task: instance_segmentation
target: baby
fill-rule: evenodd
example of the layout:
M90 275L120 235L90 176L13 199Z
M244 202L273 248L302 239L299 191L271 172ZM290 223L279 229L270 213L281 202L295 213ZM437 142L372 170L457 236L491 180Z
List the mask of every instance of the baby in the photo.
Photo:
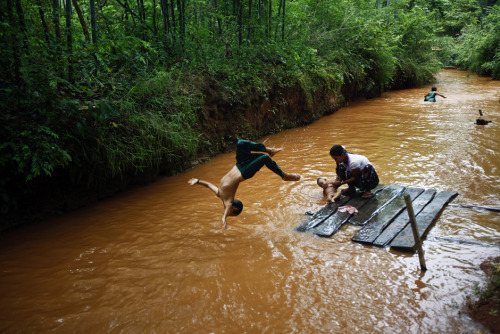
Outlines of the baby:
M337 191L340 186L341 181L328 181L325 177L321 177L317 179L317 183L322 189L323 187L323 194L329 204L335 201L340 198L341 195L341 191Z

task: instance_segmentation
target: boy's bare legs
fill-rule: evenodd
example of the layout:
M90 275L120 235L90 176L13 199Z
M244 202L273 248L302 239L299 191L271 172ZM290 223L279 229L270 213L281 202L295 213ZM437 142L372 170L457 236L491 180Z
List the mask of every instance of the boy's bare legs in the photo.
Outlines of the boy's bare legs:
M283 180L286 181L298 181L301 179L301 175L292 173L289 173L283 172L284 174ZM283 148L266 147L266 152L270 155L268 156L272 157L277 153L283 150Z

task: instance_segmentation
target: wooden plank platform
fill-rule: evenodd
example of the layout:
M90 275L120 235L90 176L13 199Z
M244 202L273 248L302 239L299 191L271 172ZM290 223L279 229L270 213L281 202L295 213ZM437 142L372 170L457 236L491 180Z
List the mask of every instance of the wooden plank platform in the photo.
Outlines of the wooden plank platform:
M396 236L402 230L409 224L409 218L407 210L404 209L384 231L377 237L373 243L374 245L382 247L388 245ZM418 196L412 203L415 215L422 211L423 208L431 201L437 191L433 189L428 189Z
M418 188L406 188L402 194L398 196L371 218L368 221L366 225L353 236L352 240L358 242L372 244L375 240L382 232L402 211L406 209L406 204L404 198L405 195L410 195L412 201L425 190L424 189Z
M456 192L443 191L435 195L432 201L424 207L416 217L417 228L421 241L426 236L430 229L432 224L436 221L443 209L452 199L459 194ZM402 251L415 252L416 247L410 224L407 225L390 244L391 248Z
M375 196L369 199L363 199L358 195L353 198L342 196L340 201L327 205L294 229L299 232L311 231L315 236L328 237L334 234L346 223L364 226L353 236L352 241L379 246L385 246L389 245L396 250L415 252L415 246L404 199L404 195L410 195L417 221L420 238L424 238L443 209L459 193L446 191L437 193L432 189L425 190L420 188L407 188L396 185L381 185L374 190ZM345 205L352 206L358 208L358 213L354 215L344 212L338 212L338 208Z
M299 232L304 232L309 230L323 223L325 220L336 212L339 206L346 205L344 204L351 199L348 197L344 197L339 201L328 204L322 208L311 217L300 225L294 229Z
M352 215L347 212L336 212L327 218L324 222L312 230L312 233L317 236L328 237L332 235L337 232L340 227L347 222ZM347 202L346 205L349 205L361 210L363 206L374 198L368 200L360 197L354 197Z
M354 215L349 219L349 223L356 225L362 225L366 224L371 217L403 192L405 189L405 187L397 185L386 185L381 190L377 191L375 196L370 199L363 207L363 210L359 210L358 214Z

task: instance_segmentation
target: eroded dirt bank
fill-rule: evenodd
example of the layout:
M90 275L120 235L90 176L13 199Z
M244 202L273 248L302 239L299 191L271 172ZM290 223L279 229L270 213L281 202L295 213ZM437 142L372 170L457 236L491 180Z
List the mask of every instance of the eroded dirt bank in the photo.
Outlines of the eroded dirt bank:
M29 188L22 186L13 191L11 196L17 198L17 208L1 216L0 231L24 224L38 222L53 216L82 207L124 191L153 182L160 175L173 175L205 161L220 153L233 150L237 138L245 138L255 140L265 135L279 132L291 128L311 123L323 116L332 113L345 105L346 101L342 93L327 87L317 89L313 92L305 90L299 85L289 88L275 87L265 95L256 93L242 97L237 101L215 83L207 81L200 84L204 95L204 106L199 110L196 130L200 135L201 142L198 159L192 161L181 157L173 164L165 164L159 169L145 169L141 174L132 174L109 179L104 179L98 188L90 188L87 184L75 182L67 170L57 170L51 178L42 176L33 181ZM17 184L24 184L23 180L19 180ZM348 94L352 96L351 88Z

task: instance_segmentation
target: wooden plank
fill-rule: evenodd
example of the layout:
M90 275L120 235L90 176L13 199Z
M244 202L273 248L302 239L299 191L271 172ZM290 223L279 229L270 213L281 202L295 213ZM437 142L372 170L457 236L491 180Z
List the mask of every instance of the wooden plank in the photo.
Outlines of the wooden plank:
M437 194L434 198L416 217L417 226L419 235L422 240L428 232L432 224L436 221L443 209L452 199L458 195L458 192L442 191ZM409 252L415 252L415 243L411 228L408 224L390 244L392 249Z
M405 195L409 195L412 201L425 190L424 189L418 188L407 188L402 194L398 196L382 209L369 219L366 225L361 229L352 237L352 241L371 244L394 219L399 214L405 209L406 205L404 197Z
M475 205L457 204L449 204L449 206L465 208L480 209L492 211L496 212L500 212L500 208L483 206Z
M373 243L374 245L382 247L387 245L409 224L409 219L407 210L403 210L387 228L377 237ZM413 201L413 206L415 214L416 215L421 212L426 205L431 201L435 194L437 190L431 189L426 190Z
M295 228L295 231L300 232L304 232L309 230L323 223L323 221L335 213L338 207L345 205L352 199L347 196L342 195L342 197L338 201L326 205L317 212L311 217ZM376 193L384 189L386 187L383 185L378 185L372 192ZM363 199L364 202L369 200Z
M405 187L397 185L387 185L374 196L368 200L364 199L368 202L363 206L363 210L358 212L359 213L350 217L348 222L355 225L362 225L366 224L369 219L386 205L399 195L404 191Z
M337 212L324 220L321 225L318 226L312 230L312 233L318 236L324 237L328 237L332 235L337 232L344 223L346 223L351 216L351 214L347 212L338 212ZM355 207L360 211L361 208L368 203L368 200L360 197L355 197L345 204Z
M315 227L320 224L326 219L332 215L336 212L338 207L344 205L349 199L349 197L342 197L340 200L326 205L315 213L315 214L305 221L300 225L295 228L295 231L300 232L305 232Z

